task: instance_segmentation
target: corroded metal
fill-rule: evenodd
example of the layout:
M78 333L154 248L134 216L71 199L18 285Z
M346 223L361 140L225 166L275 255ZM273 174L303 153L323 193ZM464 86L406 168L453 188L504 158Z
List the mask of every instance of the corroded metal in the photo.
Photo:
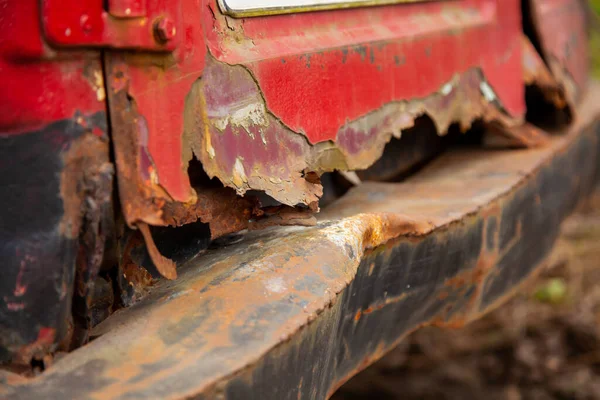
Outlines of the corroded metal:
M570 106L575 105L582 97L586 89L588 78L589 61L588 63L587 17L586 13L588 9L584 2L579 0L529 0L529 4L533 25L542 54L543 59L555 78L560 84Z
M293 207L300 205L315 208L323 187L315 176L327 171L364 169L379 159L387 142L414 123L414 119L425 113L434 120L441 135L452 121L467 127L475 118L502 119L504 123L521 121L525 111L523 97L524 87L520 70L520 9L518 0L465 0L458 2L427 1L408 5L399 4L312 13L236 19L222 13L216 0L182 1L182 44L171 54L141 54L137 52L106 52L108 96L114 133L121 201L127 224L167 225L165 205L172 202L187 221L196 218L199 188L192 186L186 168L195 155L209 174L241 194L249 190L262 191L283 204Z
M111 232L113 167L109 155L110 141L101 56L100 51L53 49L45 42L42 19L44 1L24 0L2 3L0 14L0 66L2 72L2 89L0 95L0 229L0 363L10 362L29 366L32 359L39 363L46 362L46 353L69 347L69 342L89 327L78 318L88 318L97 274L102 265L105 241Z
M559 108L564 108L567 104L566 94L564 88L552 74L537 51L529 38L523 35L523 67L524 81L526 85L539 87L545 99Z
M40 376L28 380L6 372L1 376L0 396L7 399L43 397L53 399L75 392L81 397L114 398L211 398L286 399L328 397L342 383L391 348L408 332L424 325L459 326L497 305L542 265L558 234L560 223L600 179L600 88L596 86L580 110L576 123L560 136L553 136L547 146L525 150L499 151L467 149L448 152L407 182L396 184L368 183L356 187L320 215L317 227L279 227L246 234L241 242L203 254L181 267L178 281L159 283L143 301L110 317L94 330L95 341L59 360Z
M312 144L302 135L292 131L270 112L255 79L246 68L221 63L208 56L203 77L192 90L187 106L200 115L191 133L193 150L209 176L218 178L224 185L234 188L240 196L250 189L263 191L280 202L292 206L297 204L314 205L322 195L322 187L319 181L306 179L306 171L321 173L336 170L354 170L367 168L380 158L386 144L394 137L399 138L402 131L413 126L418 117L426 115L433 121L437 132L441 135L446 133L451 123L457 122L465 131L475 119L498 120L505 124L515 125L516 121L502 115L496 108L494 94L479 70L472 69L454 78L440 87L439 91L424 98L389 103L355 120L347 121L338 131L335 141ZM490 96L481 88L489 88ZM240 149L239 154L231 149Z
M67 347L74 330L71 312L73 296L84 304L93 291L94 282L102 262L106 237L109 233L112 207L112 184L113 168L109 160L109 141L106 129L106 113L99 112L91 115L78 115L71 119L59 120L38 129L16 135L0 134L0 191L3 209L0 252L2 266L0 273L0 360L26 365L34 358L39 359L60 347Z

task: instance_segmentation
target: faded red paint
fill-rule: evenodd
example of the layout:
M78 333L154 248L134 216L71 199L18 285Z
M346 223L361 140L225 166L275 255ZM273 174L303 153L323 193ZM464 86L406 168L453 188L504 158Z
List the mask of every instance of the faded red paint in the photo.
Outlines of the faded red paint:
M147 149L160 184L173 200L184 202L192 201L194 197L187 174L187 160L183 156L183 123L185 98L191 89L193 82L200 78L204 68L206 48L199 16L206 11L196 1L182 1L181 32L177 32L183 41L172 54L152 57L132 53L125 56L129 64L125 72L129 82L128 93L134 98L138 113L144 116L148 131ZM107 56L110 60L112 55Z
M589 66L587 48L588 44L586 28L586 10L581 0L529 0L531 4L532 14L535 29L540 41L544 58L553 74L563 86L570 101L575 102L581 98L587 87Z
M193 82L203 76L205 48L220 62L244 65L254 76L270 112L285 125L308 139L312 143L335 139L342 125L394 101L424 97L436 92L455 75L473 67L480 67L505 109L517 118L523 115L524 105L520 53L521 20L519 1L471 0L412 4L240 19L222 16L214 0L204 0L201 4L184 1L182 10L183 42L171 57L128 56L129 95L134 99L138 112L146 118L149 133L148 148L160 185L173 200L185 202L194 201L186 172L188 143L183 139L183 105ZM257 157L241 148L233 156Z
M54 343L56 336L56 331L55 329L42 326L39 329L37 338L34 342L20 348L14 356L13 362L17 364L29 364L32 358L42 358L44 355L49 353Z
M255 75L270 110L294 131L304 133L312 143L336 139L336 134L345 123L356 119L393 101L425 97L437 91L457 73L466 71L469 67L480 67L505 108L517 118L524 113L522 80L520 74L520 26L518 1L487 1L441 2L377 8L366 14L363 10L341 11L336 15L327 15L329 22L318 28L321 32L311 32L309 26L294 26L291 20L272 21L269 25L290 24L299 31L308 30L302 37L317 48L306 50L305 54L287 54L285 38L278 47L273 42L261 48L260 41L257 48L269 58L252 62L248 65ZM251 37L251 21L244 23L244 32ZM231 62L234 57L229 55L222 59ZM344 30L343 25L351 25L351 29ZM340 46L345 41L354 45Z
M102 47L138 49L157 51L174 50L179 43L176 33L181 10L181 2L174 0L168 1L110 0L107 11L103 0L42 0L42 24L44 28L44 32L50 43L57 46ZM154 35L154 26L160 19L170 21L174 28L172 40L168 41L157 41Z
M90 66L102 76L99 60L99 54L82 51L70 51L67 57L60 57L44 43L39 21L40 15L39 0L25 0L13 1L5 0L0 2L0 69L2 73L2 90L0 90L0 133L5 134L17 133L41 127L52 121L72 117L78 111L93 113L104 109L105 98L98 98L98 92L89 89L92 84L84 72Z

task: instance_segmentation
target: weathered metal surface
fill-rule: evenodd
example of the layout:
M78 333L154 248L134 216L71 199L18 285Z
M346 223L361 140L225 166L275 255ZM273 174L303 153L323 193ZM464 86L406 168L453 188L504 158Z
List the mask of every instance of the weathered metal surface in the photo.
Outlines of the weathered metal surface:
M320 181L306 179L307 172L319 173L336 170L353 170L367 168L380 157L386 144L393 137L399 137L402 130L413 126L415 119L424 114L431 117L439 134L444 134L452 122L458 122L463 130L467 129L473 120L500 118L500 114L482 92L481 86L488 85L478 70L471 69L449 81L435 93L425 98L389 103L359 119L348 121L340 129L334 142L309 143L304 136L292 131L270 112L252 74L245 68L221 63L208 57L199 89L193 88L188 106L202 114L201 122L191 129L190 135L199 143L192 142L192 149L210 177L216 176L224 185L232 187L241 195L250 189L261 190L281 203L293 206L298 204L315 205L322 193Z
M510 128L508 128L497 123L489 123L483 137L483 146L490 148L527 148L540 147L548 145L550 141L549 135L544 131L531 124L526 123Z
M177 33L180 28L182 2L177 0L164 1L156 0L111 0L106 2L101 0L41 0L41 13L39 17L42 25L45 37L51 45L61 47L98 47L139 49L155 51L173 51L181 41L182 32ZM159 31L169 35L168 40L161 40L156 35ZM38 17L31 14L31 19ZM168 27L168 31L163 30Z
M586 90L588 78L589 61L588 60L587 19L585 2L578 0L529 0L532 20L537 39L541 49L543 58L555 78L560 83L570 105L576 104Z
M373 181L389 181L401 178L407 174L416 167L423 164L442 152L449 144L452 135L442 136L438 135L436 127L429 118L422 118L415 121L415 127L403 131L400 138L393 138L387 143L381 156L378 160L367 169L355 171L360 180Z
M563 88L558 81L552 74L537 51L529 38L523 35L523 65L524 81L526 85L538 87L541 91L546 100L550 102L559 108L564 108L567 104L566 94Z
M468 0L453 2L432 2L243 19L233 19L221 13L215 0L183 3L182 23L186 41L170 56L107 52L106 63L109 69L108 86L121 88L109 92L111 107L130 107L128 115L113 122L116 130L129 132L124 137L142 138L139 145L122 151L116 142L118 168L123 170L120 187L139 188L134 192L124 188L120 193L126 219L131 226L140 220L154 225L164 225L161 208L167 202L192 204L197 200L185 170L194 153L208 172L241 194L250 189L263 191L280 202L291 206L315 204L321 194L321 183L305 176L335 169L365 168L377 160L392 135L411 125L416 115L427 114L435 121L442 135L449 122L457 121L466 127L473 119L487 116L488 103L504 111L517 121L524 113L521 49L520 9L518 1ZM142 157L151 161L135 172ZM119 153L129 155L120 161Z
M112 184L112 167L108 160L108 138L106 134L106 114L100 113L56 122L36 131L4 135L0 135L0 191L2 214L0 288L0 347L2 362L11 359L15 363L28 364L32 357L40 357L56 349L59 342L69 339L71 324L71 307L73 295L85 298L89 295L102 260L106 230L110 227L106 223L110 208Z
M161 275L167 279L176 279L177 277L176 264L171 260L160 253L154 242L148 225L144 223L139 223L138 227L144 239L147 250L154 265Z
M102 66L99 52L79 51L59 52L52 49L44 42L40 24L41 2L36 0L0 1L0 69L2 73L2 89L0 95L0 363L10 360L14 363L27 364L34 358L39 362L48 352L69 347L69 342L82 326L71 318L73 296L85 320L88 316L89 297L93 295L93 284L101 264L105 238L110 232L112 177L112 166L109 162L109 143Z
M3 134L35 130L56 121L72 118L78 111L90 114L105 110L105 95L102 71L98 52L72 51L68 53L68 57L63 53L53 51L44 43L40 25L40 2L36 0L21 0L19 1L2 1L2 18L0 18L0 67L2 71L2 90L0 90L0 104L2 108L0 115L0 130Z
M170 226L179 226L197 221L210 222L211 238L215 239L226 234L246 229L250 220L260 217L265 213L260 209L261 203L255 196L250 195L243 197L237 196L233 190L228 188L218 187L214 188L204 188L198 191L196 202L190 205L173 202L166 203L163 209L163 220Z
M246 234L242 242L206 253L182 267L178 281L160 283L141 302L108 318L93 332L99 338L61 359L42 375L29 380L4 372L0 395L7 399L42 397L52 399L75 393L82 398L195 398L270 399L325 398L349 377L382 355L407 333L423 325L458 326L492 308L544 263L558 233L559 224L600 179L600 87L596 86L580 111L578 121L562 136L554 136L547 147L512 151L456 150L441 157L410 180L400 184L364 183L320 214L318 226L307 228L278 228Z

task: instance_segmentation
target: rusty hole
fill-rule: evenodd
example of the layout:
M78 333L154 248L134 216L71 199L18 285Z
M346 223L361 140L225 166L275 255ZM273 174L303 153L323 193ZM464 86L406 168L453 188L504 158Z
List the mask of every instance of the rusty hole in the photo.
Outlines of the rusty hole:
M206 173L201 162L197 158L193 153L192 158L189 162L187 171L191 186L199 191L203 188L209 188L224 187L217 178L210 178Z
M330 172L324 173L321 177L321 183L323 187L323 194L319 202L319 206L322 208L329 206L332 202L346 194L346 193L352 186L347 180L342 177L336 172Z
M32 372L34 376L37 375L41 374L46 368L45 364L43 359L41 359L33 358L30 363L30 367Z
M550 102L540 87L533 85L528 85L526 88L525 98L526 106L526 120L539 127L551 132L553 130L567 126L572 121L573 117L570 107L558 108Z
M207 189L226 188L217 177L211 178L206 174L201 162L197 158L194 153L188 165L188 175L191 185L198 193ZM248 190L243 197L252 198L256 199L259 207L268 207L281 206L281 203L264 192L260 190Z
M462 132L458 123L450 124L446 135L439 135L432 119L426 114L415 119L413 127L402 131L400 138L393 138L386 144L382 156L371 166L364 170L357 170L356 174L361 181L400 182L417 173L450 147L457 146L481 146L483 134L485 127L481 120L475 120L468 131ZM323 187L323 195L319 204L324 208L328 206L337 199L341 197L352 187L351 183L337 172L322 174L321 179Z
M370 168L356 172L362 181L383 181L394 182L401 181L415 173L447 148L455 136L455 126L449 134L440 136L432 119L426 114L415 119L413 127L402 131L400 138L393 138L387 144L381 157Z
M211 242L209 225L198 221L197 222L186 224L180 227L150 227L151 232L157 247L162 255L174 261L177 265L181 265L206 250ZM152 277L159 278L160 274L155 267L145 246L139 246L132 249L131 257L136 264L146 269Z

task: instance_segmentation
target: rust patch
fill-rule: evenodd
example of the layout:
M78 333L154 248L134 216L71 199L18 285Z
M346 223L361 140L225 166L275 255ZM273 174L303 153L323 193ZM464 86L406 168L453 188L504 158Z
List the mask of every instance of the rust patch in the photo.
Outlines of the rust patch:
M148 271L137 263L132 257L132 251L145 245L143 237L139 229L128 233L123 241L124 247L121 253L121 260L119 264L119 268L117 282L120 288L121 302L125 307L134 304L148 294L151 287L157 282Z
M115 57L108 64L108 80L107 84L110 99L109 103L111 116L115 157L118 170L117 174L121 204L126 222L130 227L134 227L139 221L154 225L166 225L162 219L162 206L171 199L160 186L156 184L156 172L147 148L148 134L144 118L137 113L134 100L128 97L129 78L126 64Z
M210 224L211 238L215 239L226 234L238 231L248 227L249 220L260 216L264 213L260 209L260 202L253 196L240 197L236 195L235 191L229 188L210 188L197 191L197 201L192 204L186 204L174 202L166 203L163 209L164 213L163 219L168 226L179 226L199 220Z
M189 203L174 201L159 184L156 169L147 147L149 134L145 118L137 113L135 102L128 94L130 76L125 63L114 56L109 64L109 77L111 113L114 130L115 154L117 163L121 205L128 226L134 228L143 224L158 226L179 226L200 220L210 225L211 235L213 239L248 227L250 221L263 216L258 199L253 196L238 197L250 188L244 167L240 158L233 162L230 184L235 188L196 187L192 189L193 195ZM214 156L214 149L211 144L209 135L200 136L196 130L205 128L206 110L203 95L199 92L200 86L196 84L188 95L184 115L184 131L182 137L182 165L186 165L193 158L192 149L195 153L207 155L208 159ZM315 194L321 195L322 191L318 178L299 168L297 175L298 181L305 182L305 186L295 189L297 194L312 188ZM239 114L229 111L223 119L241 129L250 128ZM153 250L153 257L164 266L163 272L173 276L169 262ZM259 111L248 109L255 123L260 124L264 122ZM295 221L306 223L305 219L281 218L284 223L291 224ZM318 196L313 196L305 201L315 209ZM210 172L210 163L202 159L205 169ZM252 179L261 179L257 171ZM200 152L202 143L207 152ZM254 185L255 189L261 190L261 185ZM254 227L267 226L261 222ZM299 135L295 140L303 141ZM286 154L282 147L282 158ZM281 167L273 164L272 169ZM236 154L234 150L227 154ZM295 185L290 184L289 189Z
M50 350L54 345L56 334L56 330L52 328L41 327L38 332L38 337L35 341L20 348L13 357L12 363L24 365L29 364L32 359L42 359Z
M545 99L558 108L562 108L566 107L567 103L566 95L562 87L549 70L529 39L524 34L522 38L523 49L522 56L524 80L525 84L538 87L544 95Z
M491 148L495 147L506 148L530 148L546 146L550 143L550 138L547 133L531 124L526 123L509 129L502 125L497 123L489 123L483 138L483 145Z
M166 278L170 280L176 279L177 277L176 265L173 261L161 255L155 244L150 231L147 224L142 222L138 223L138 227L143 236L148 252L155 266L161 275Z
M67 237L73 239L79 236L85 210L84 204L86 196L93 195L99 196L98 201L105 202L110 195L110 182L95 182L99 179L98 174L112 180L112 165L107 161L108 147L108 139L106 135L100 137L92 133L91 125L90 132L84 134L70 145L69 149L63 156L64 168L62 173L60 193L64 203L65 214L60 229L62 234ZM92 123L85 118L81 117L76 120L81 125L86 127ZM99 189L103 193L96 193ZM108 184L108 194L106 191Z
M426 115L431 118L436 128L438 135L444 136L452 123L458 123L463 132L470 128L473 121L477 119L492 120L499 120L505 125L515 125L519 121L513 120L496 110L496 99L492 89L486 82L478 69L470 69L461 75L457 75L439 89L439 91L423 99L419 99L390 103L367 115L342 127L338 133L336 143L345 157L348 169L366 169L382 156L385 145L394 137L400 138L403 130L413 127L416 119L421 116Z
M96 294L95 285L103 261L106 240L113 230L112 220L113 216L112 201L113 165L108 161L109 141L104 128L96 126L92 118L78 117L76 121L86 132L71 143L68 150L63 153L64 168L61 177L60 191L65 211L61 225L61 231L66 237L79 240L75 262L75 272L72 322L69 329L69 333L60 346L66 349L75 344L84 344L88 339L89 322L92 318L94 304L93 303ZM61 296L67 296L69 291L64 281Z
M316 203L322 194L321 184L311 182L303 177L303 172L313 171L306 159L311 147L304 136L295 134L284 127L272 114L268 113L263 99L256 83L248 70L241 66L231 66L219 62L208 56L203 78L195 83L185 109L191 109L200 122L190 134L196 137L193 150L209 177L218 177L223 184L234 189L240 195L251 189L260 190L282 203L291 206Z
M134 303L148 293L148 288L152 286L154 282L153 278L150 274L145 268L141 267L136 264L132 262L129 262L124 264L122 268L124 277L128 282L130 286L134 288L134 294L132 297Z
M288 225L309 226L316 226L317 220L314 214L314 210L308 209L300 209L284 206L279 206L277 207L269 207L262 210L264 214L263 218L251 221L248 227L251 230L259 230L271 226L284 226Z

